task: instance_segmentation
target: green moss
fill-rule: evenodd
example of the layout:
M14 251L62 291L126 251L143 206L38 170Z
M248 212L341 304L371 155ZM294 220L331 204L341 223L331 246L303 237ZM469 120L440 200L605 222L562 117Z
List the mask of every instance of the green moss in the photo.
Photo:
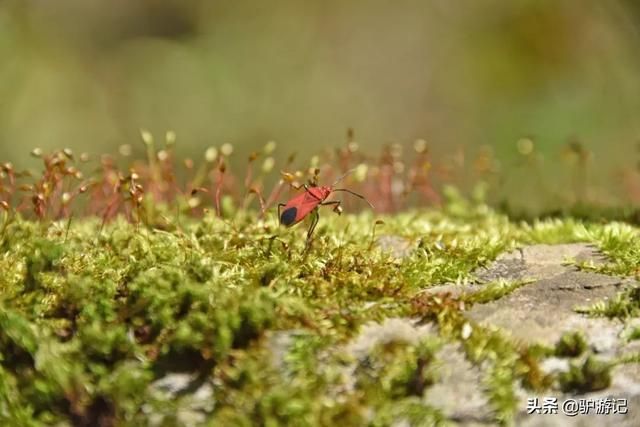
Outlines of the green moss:
M633 288L620 292L614 297L607 301L600 301L589 306L575 308L577 312L594 316L602 316L612 318L616 318L625 319L631 317L638 317L640 314L640 288L634 286Z
M634 327L626 334L625 338L629 341L636 340L640 339L640 327Z
M391 341L383 344L379 344L366 356L365 360L359 361L355 372L356 388L365 394L365 400L375 405L379 405L389 400L394 400L411 396L422 396L425 389L435 381L434 361L437 344L427 341L417 346L409 345L402 342Z
M581 332L575 332L571 333L564 333L556 344L554 354L559 357L577 357L584 353L587 349L588 345L584 336Z
M499 299L507 295L516 289L530 282L526 281L509 281L501 279L494 282L483 285L482 289L472 293L465 297L465 301L472 304L477 303L485 303Z
M379 410L369 424L378 427L391 425L398 423L405 422L412 426L442 426L455 425L453 422L449 421L436 409L426 406L416 397L410 397L397 400L388 403Z
M599 361L595 357L590 355L582 362L575 362L571 363L569 372L560 373L559 380L561 389L566 392L573 392L582 393L600 390L607 388L611 382L611 369L613 365L608 362Z
M538 391L547 389L551 382L537 364L552 351L569 356L580 355L584 342L570 335L553 350L522 345L501 332L468 322L463 314L468 305L485 303L502 297L525 283L496 281L461 299L445 294L428 294L422 290L442 283L471 281L474 270L491 262L501 252L526 243L586 241L600 246L612 259L602 272L633 274L637 259L636 228L620 224L585 223L569 219L516 223L480 204L465 201L451 191L445 210L411 211L382 218L375 234L399 235L410 243L408 257L397 258L374 245L372 213L357 216L322 214L312 245L305 253L304 227L280 228L274 219L256 220L256 212L237 210L221 219L209 214L200 220L174 220L163 206L155 206L154 213L164 212L163 231L119 219L102 227L99 218L51 223L48 228L15 217L3 232L0 265L0 423L10 425L41 425L116 420L122 425L146 425L152 413L162 414L168 424L190 404L182 398L164 400L153 393L151 384L171 372L185 372L212 382L214 408L203 412L207 421L219 425L388 425L404 419L413 425L443 425L451 422L435 408L423 403L422 396L438 378L436 349L444 342L460 343L468 360L478 367L497 422L509 425L518 409L515 385ZM436 332L417 343L396 342L375 347L364 361L349 360L341 349L369 322L381 322L390 317L415 317L437 325ZM573 368L562 382L571 391L605 386L607 369L592 361ZM610 303L607 313L624 316L638 316L637 292L631 290ZM280 364L273 361L271 337L280 333L290 337Z

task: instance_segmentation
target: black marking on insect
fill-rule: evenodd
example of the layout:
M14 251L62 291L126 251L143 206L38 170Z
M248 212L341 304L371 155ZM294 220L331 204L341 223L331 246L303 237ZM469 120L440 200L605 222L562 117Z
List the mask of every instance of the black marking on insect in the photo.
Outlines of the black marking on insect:
M296 219L298 209L295 207L291 207L282 212L280 219L280 221L282 225L288 226L294 223Z

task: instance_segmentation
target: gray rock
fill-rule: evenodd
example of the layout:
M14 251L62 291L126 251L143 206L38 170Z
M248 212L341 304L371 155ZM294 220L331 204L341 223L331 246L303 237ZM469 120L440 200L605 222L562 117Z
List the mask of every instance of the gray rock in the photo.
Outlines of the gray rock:
M519 260L523 261L527 264L550 265L555 265L564 263L572 260L578 262L592 261L596 265L605 263L606 259L593 245L578 243L570 244L554 244L556 245L542 244L528 245L512 252L501 255L497 260Z
M488 267L477 270L475 274L480 282L490 282L501 278L509 280L523 280L527 279L536 280L551 278L569 271L576 271L574 267L567 265L568 262L589 262L595 265L600 265L606 262L606 258L601 255L593 246L585 244L571 244L553 245L540 244L527 246L499 256L493 264Z
M354 392L356 385L356 370L359 364L366 360L376 346L388 344L394 342L401 342L409 344L415 344L428 336L435 336L436 332L431 324L419 325L417 320L405 318L390 318L381 323L370 322L363 326L359 334L338 350L350 360L342 369L343 384L333 390L334 395L347 395Z
M419 325L413 320L405 318L388 318L381 324L370 322L363 327L359 335L346 346L346 351L353 359L362 359L371 353L372 350L378 345L382 345L394 342L404 342L408 344L416 344L423 338L434 333L432 324Z
M445 344L436 354L437 374L436 382L425 390L424 399L425 404L438 408L448 417L461 425L469 426L476 425L492 425L492 417L491 406L483 390L482 371L480 367L474 365L466 359L463 349L459 343ZM414 320L403 318L390 318L381 323L371 322L363 327L359 335L349 342L343 349L355 362L345 367L344 376L348 383L353 376L358 361L364 360L376 346L396 342L404 342L410 344L416 344L427 337L436 335L437 332L432 324L420 325ZM355 384L348 385L342 392L352 392ZM397 420L396 425L404 425L405 420Z
M424 397L426 403L441 410L443 414L451 419L464 424L490 422L492 419L491 406L482 389L482 373L479 367L475 366L467 360L459 344L446 344L436 355L439 376L438 381L426 390Z
M561 245L533 245L499 256L495 263L476 272L476 276L483 281L495 280L499 278L514 280L532 279L534 282L521 287L501 299L473 307L467 314L472 320L501 327L517 338L529 342L541 342L545 344L553 344L566 332L574 330L583 330L597 352L604 353L613 351L621 328L620 323L612 320L588 318L575 312L574 307L589 305L612 297L630 283L619 278L605 275L580 271L574 266L568 265L566 261L589 262L596 264L606 263L606 259L592 246L583 244L565 244Z
M278 331L270 332L267 336L267 345L271 352L272 362L273 366L281 372L285 373L286 367L285 358L294 340L294 337L301 332L295 330L286 330L282 331Z
M593 353L597 353L599 358L609 359L634 352L639 346L634 342L626 343L624 339L630 328L619 321L602 318L591 318L575 312L574 307L588 305L614 297L618 291L637 284L633 280L580 271L569 262L585 262L595 265L606 263L606 259L592 247L584 244L564 245L532 245L501 256L491 265L476 272L478 279L485 282L501 278L513 280L534 279L533 283L522 286L501 299L473 307L465 314L471 319L486 325L496 326L509 333L515 338L530 343L537 342L549 345L555 344L565 332L582 331ZM558 415L526 414L526 396L520 396L522 410L516 420L516 425L525 427L548 426L640 426L640 368L638 364L629 364L615 367L612 372L612 384L606 390L575 396L552 393L540 397L556 397L560 405L567 399L599 399L609 396L621 399L628 399L629 414L591 415L568 416L562 413L561 405ZM542 362L541 368L546 373L566 371L569 367L568 360L551 357Z
M540 369L546 374L556 374L569 371L570 367L569 359L565 358L554 357L550 357L540 362Z
M421 290L420 293L433 294L448 293L455 297L461 297L468 294L471 294L480 290L482 290L482 286L474 284L464 284L448 283L446 284L428 287Z
M170 399L187 389L195 379L195 375L187 373L170 373L153 382L150 386L153 391L157 394L161 394Z
M515 337L531 343L536 342L552 345L566 332L578 329L585 330L588 339L612 334L616 336L622 329L620 322L606 319L592 319L575 312L574 308L614 296L619 290L622 281L614 277L599 274L574 271L570 271L550 278L545 279L520 287L501 299L473 307L466 313L469 318L475 321L500 327L509 332Z
M159 402L166 402L168 405L158 408L154 408L147 404L142 408L144 412L150 413L150 426L160 426L168 420L175 420L179 425L188 427L200 425L205 422L207 414L214 410L213 387L209 381L199 382L195 374L171 373L149 385L151 393Z

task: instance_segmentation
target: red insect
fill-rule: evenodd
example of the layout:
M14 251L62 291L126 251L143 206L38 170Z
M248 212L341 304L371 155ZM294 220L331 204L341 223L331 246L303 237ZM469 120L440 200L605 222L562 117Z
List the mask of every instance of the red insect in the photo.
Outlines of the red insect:
M286 204L282 203L278 204L278 215L280 224L290 227L300 222L309 214L313 214L313 220L307 234L307 244L308 244L319 219L318 208L321 206L334 206L333 211L341 215L342 210L340 206L341 202L336 200L326 201L333 192L347 192L362 199L374 208L363 196L347 189L340 188L338 189L334 188L344 177L354 170L350 170L339 178L330 186L303 185L304 192L288 201Z

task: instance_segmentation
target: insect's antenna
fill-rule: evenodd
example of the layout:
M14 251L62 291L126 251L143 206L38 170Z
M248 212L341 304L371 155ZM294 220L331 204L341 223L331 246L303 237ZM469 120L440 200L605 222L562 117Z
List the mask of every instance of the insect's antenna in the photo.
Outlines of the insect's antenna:
M352 173L357 170L357 167L356 167L347 171L336 180L332 185L333 188L336 185L343 179L348 175Z
M363 200L373 209L374 207L365 197L359 194L347 189L334 189L333 191L335 192L340 191L347 192Z

